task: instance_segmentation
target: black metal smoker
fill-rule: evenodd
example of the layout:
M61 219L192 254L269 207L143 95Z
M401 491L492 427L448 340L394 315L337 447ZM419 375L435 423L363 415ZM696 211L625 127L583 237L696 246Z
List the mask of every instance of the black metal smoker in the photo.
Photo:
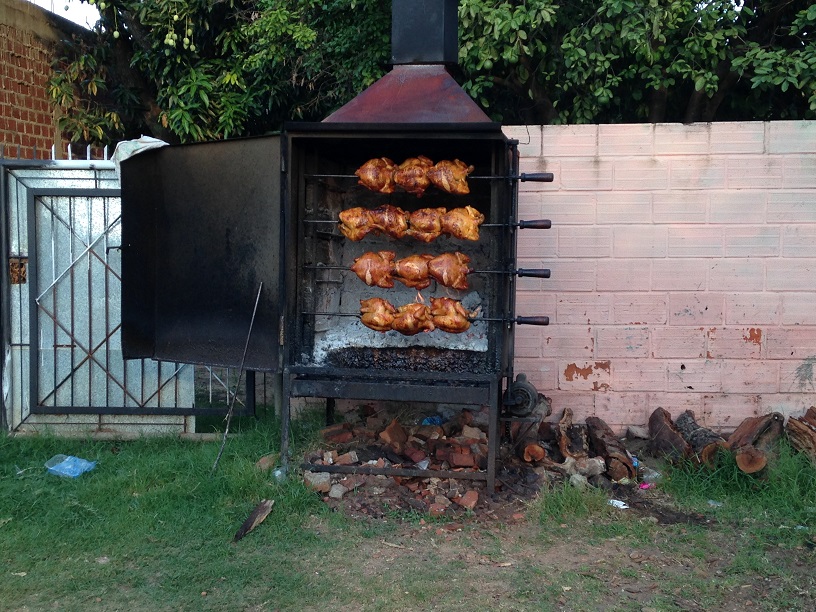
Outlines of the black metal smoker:
M401 468L305 466L316 470L482 479L494 490L500 418L514 419L532 411L538 400L537 390L513 373L513 337L515 324L547 325L547 316L516 316L514 279L519 276L549 277L549 270L516 269L516 239L519 229L549 229L548 220L517 220L518 181L552 181L552 174L519 175L517 148L458 85L444 67L457 61L457 0L393 0L393 70L321 123L288 123L282 135L166 147L135 156L122 164L122 343L126 358L152 358L282 373L282 456L287 460L291 397L310 397L360 400L407 400L489 407L487 470L471 472ZM449 334L439 330L411 337L369 330L359 322L359 300L379 295L396 304L421 299L409 288L382 289L365 285L347 268L364 251L392 250L400 257L419 252L460 251L469 255L473 269L466 292L435 285L421 292L425 297L452 296L479 312L467 334ZM472 206L485 216L478 242L442 236L432 244L374 234L357 243L337 231L338 213L351 207L373 208L388 203L410 212L419 208ZM368 159L386 156L398 162L419 154L435 160L461 159L475 168L468 180L470 194L461 196L430 189L420 198L400 190L387 196L359 186L354 171ZM261 293L249 338L250 319L259 289Z

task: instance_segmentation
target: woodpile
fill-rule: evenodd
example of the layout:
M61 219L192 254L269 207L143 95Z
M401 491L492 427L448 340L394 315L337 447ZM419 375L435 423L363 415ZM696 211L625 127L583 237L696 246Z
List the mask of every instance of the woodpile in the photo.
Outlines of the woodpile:
M716 453L722 450L732 453L739 469L747 474L760 473L778 451L780 441L786 436L793 448L808 455L816 464L816 408L812 407L801 417L790 417L786 425L783 414L776 412L745 418L727 438L716 432L700 425L691 410L684 411L675 421L664 408L657 408L649 418L649 449L651 453L671 461L688 460L711 467L715 464Z

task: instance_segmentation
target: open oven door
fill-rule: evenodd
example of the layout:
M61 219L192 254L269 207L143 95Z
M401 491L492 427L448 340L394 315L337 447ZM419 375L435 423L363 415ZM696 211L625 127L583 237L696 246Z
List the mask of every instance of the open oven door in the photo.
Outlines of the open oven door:
M135 155L121 163L122 257L122 348L125 358L144 358L263 371L279 371L282 270L281 261L281 139L278 135L254 138L161 147Z

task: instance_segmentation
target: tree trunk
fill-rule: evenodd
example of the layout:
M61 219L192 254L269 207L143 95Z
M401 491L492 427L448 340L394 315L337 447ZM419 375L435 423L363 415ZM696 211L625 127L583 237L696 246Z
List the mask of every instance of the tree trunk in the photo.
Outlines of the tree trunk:
M661 88L652 90L650 97L648 122L652 123L660 123L665 122L668 96L668 90L664 87L659 87Z
M607 473L613 481L619 481L624 478L634 479L637 474L631 459L624 446L616 436L607 423L598 417L590 416L586 420L588 435L594 453L604 458L607 468Z
M726 440L721 436L715 432L698 424L695 418L693 411L688 410L679 415L675 422L677 428L681 435L689 444L699 462L713 468L713 462L717 449L722 448L727 448Z
M681 435L673 421L669 412L659 406L651 415L648 422L650 439L648 447L651 453L656 456L665 456L668 460L673 461L689 457L693 454L691 447Z

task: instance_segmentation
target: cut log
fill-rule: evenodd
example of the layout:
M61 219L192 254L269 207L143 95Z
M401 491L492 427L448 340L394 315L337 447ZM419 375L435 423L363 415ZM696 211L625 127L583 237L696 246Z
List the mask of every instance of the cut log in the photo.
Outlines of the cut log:
M607 473L614 482L625 478L634 479L637 473L632 461L624 446L614 433L607 423L598 417L591 416L586 419L588 435L591 449L595 454L604 458L607 468Z
M684 439L673 421L669 412L659 406L651 415L648 423L650 440L648 447L650 452L655 456L662 456L671 461L675 461L691 457L692 451L690 444Z
M538 436L539 422L513 422L511 426L511 436L514 447L519 458L528 463L541 462L547 455L546 450L540 445Z
M767 466L768 456L776 453L779 441L784 431L784 418L781 413L773 412L768 414L744 419L728 439L728 446L735 454L738 466L744 473L755 473Z
M689 444L697 460L701 463L710 467L714 466L714 458L718 449L723 448L727 448L726 440L719 434L698 424L695 418L693 411L687 410L677 417L675 423L676 427L682 436Z
M751 445L744 445L735 450L735 458L737 465L741 471L747 474L752 474L761 471L767 464L767 456L765 452L758 449Z
M807 455L816 466L816 407L810 407L803 417L793 417L789 418L785 429L789 440L794 449Z
M588 445L587 440L586 427L574 425L572 420L573 414L571 408L565 408L564 412L558 423L556 430L558 448L563 458L570 457L577 459L588 456Z

